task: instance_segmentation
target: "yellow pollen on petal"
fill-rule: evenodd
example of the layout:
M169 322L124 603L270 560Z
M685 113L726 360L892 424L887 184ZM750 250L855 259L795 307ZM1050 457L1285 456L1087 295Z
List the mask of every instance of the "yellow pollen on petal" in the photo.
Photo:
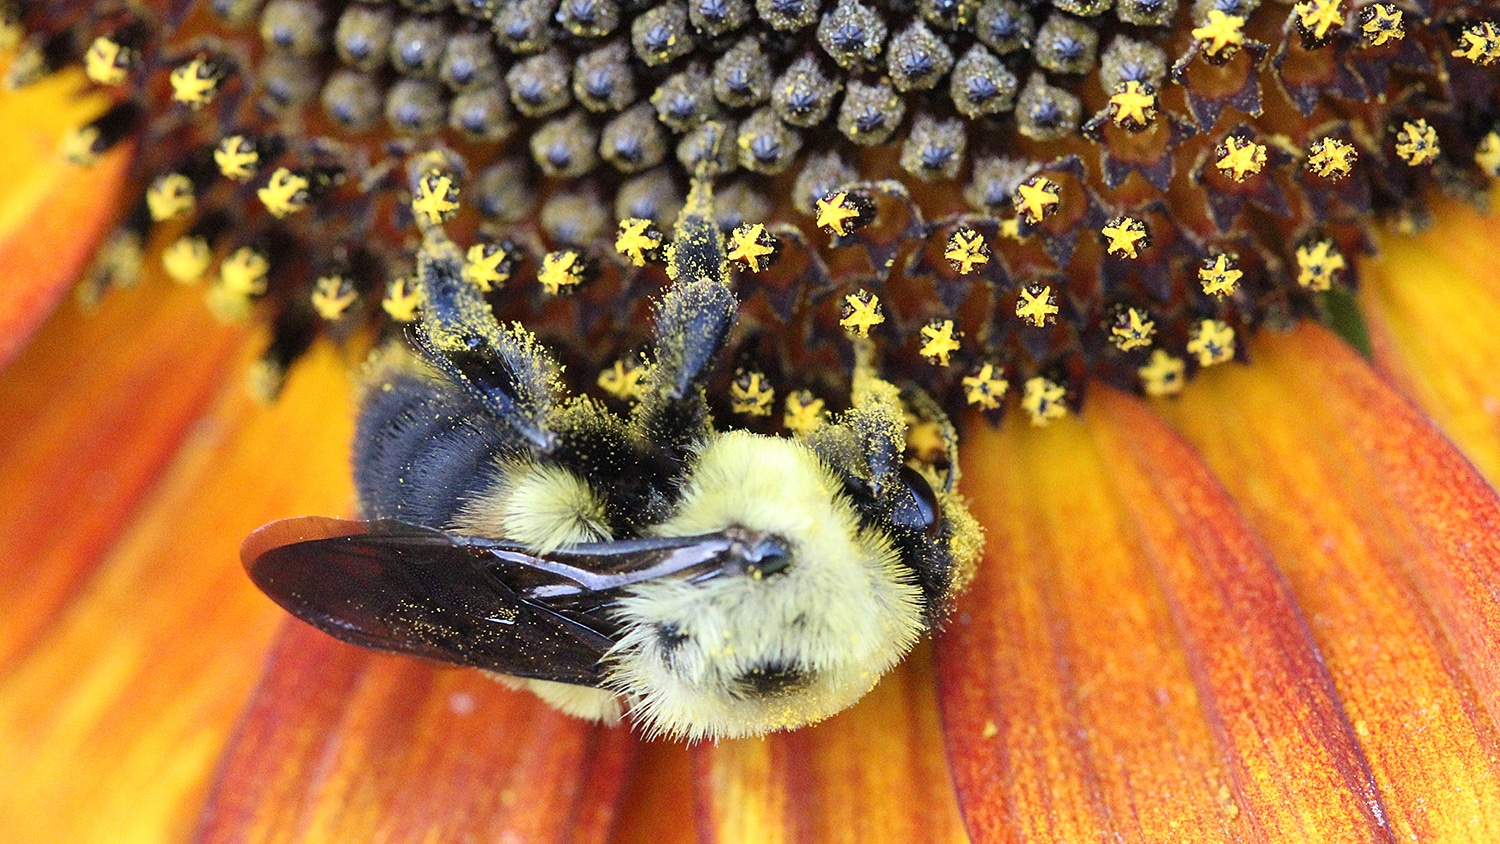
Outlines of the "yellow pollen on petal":
M1008 381L1003 378L1001 370L992 364L986 362L974 374L963 377L961 384L967 404L986 410L994 410L999 408L1009 387Z
M211 102L217 93L219 86L218 76L204 58L197 57L173 69L170 74L169 81L173 91L172 96L173 100L196 109Z
M93 82L100 85L114 86L122 84L128 79L128 71L130 64L130 53L114 40L106 36L98 36L91 44L84 57L85 74Z
M158 222L190 215L194 210L196 203L194 184L182 173L168 173L156 178L147 189L145 197L151 219Z
M1140 367L1137 371L1147 394L1153 396L1166 396L1180 393L1184 385L1185 362L1181 358L1174 356L1163 350L1159 349L1153 351L1151 358L1145 366Z
M99 155L96 149L100 136L98 128L93 126L82 126L65 134L60 145L60 151L64 159L78 167L91 167L98 162Z
M421 303L421 289L409 277L399 277L392 280L388 286L381 304L384 312L397 322L410 323L416 319Z
M425 175L418 181L411 205L414 214L429 224L438 225L451 218L461 208L458 201L459 189L450 176L436 173L430 173Z
M1320 41L1326 38L1331 30L1342 29L1347 19L1341 8L1340 0L1304 0L1293 6L1293 13L1302 29L1311 34L1313 38Z
M1267 151L1265 146L1237 136L1228 136L1219 149L1219 157L1215 164L1216 168L1237 182L1244 182L1249 176L1260 173L1267 159Z
M266 291L268 274L270 266L267 256L251 246L241 246L225 258L220 267L219 280L222 287L230 292L246 297L260 296Z
M739 414L753 416L769 416L772 412L775 390L766 384L762 373L754 372L740 376L730 386L730 396L731 410Z
M771 260L776 255L776 239L770 234L763 223L743 223L730 234L730 248L727 254L728 260L741 263L752 272L760 272L770 266Z
M1482 66L1489 66L1500 58L1500 32L1492 22L1486 21L1467 27L1460 36L1461 48L1451 52L1452 56L1466 59Z
M1298 283L1302 286L1315 291L1329 290L1336 277L1346 266L1346 260L1331 240L1323 239L1298 248L1295 255L1299 270Z
M952 320L945 319L932 321L921 329L921 334L925 342L918 352L934 365L949 366L951 354L962 347L955 335L955 327Z
M278 218L283 218L305 208L311 199L309 193L311 186L309 180L285 167L280 167L272 173L269 183L258 190L257 195L269 213Z
M179 238L165 248L162 253L162 265L169 278L181 284L192 284L200 281L211 265L212 253L209 243L202 237L184 236Z
M338 320L358 300L358 294L346 278L340 275L321 276L316 280L314 289L311 295L311 302L320 317L330 322Z
M538 281L549 295L559 295L564 291L580 285L584 280L584 265L581 254L573 250L562 250L548 253L544 256L542 266L537 275Z
M1144 311L1131 307L1122 312L1111 327L1111 343L1122 352L1150 346L1155 333L1155 324Z
M1351 172L1358 155L1353 145L1339 139L1328 137L1314 142L1308 149L1307 166L1310 171L1320 177L1338 180L1348 176Z
M1361 31L1372 46L1382 46L1391 41L1405 39L1404 14L1402 10L1386 3L1377 3L1365 7L1362 13Z
M1235 330L1222 320L1203 319L1193 328L1186 348L1188 352L1196 356L1200 366L1207 367L1232 360L1235 355Z
M818 200L816 204L816 225L833 234L841 236L851 233L863 212L847 191L838 191Z
M806 390L798 390L787 396L784 406L783 425L794 434L806 434L816 430L823 425L825 416L825 402Z
M642 397L643 391L642 379L649 369L636 358L625 358L617 361L609 368L601 371L596 381L597 385L615 398L625 401L637 401Z
M1492 177L1500 177L1500 132L1490 131L1477 144L1474 158L1477 165L1487 174Z
M1418 166L1430 163L1436 160L1440 153L1439 140L1435 129L1424 119L1404 122L1396 137L1396 152L1401 159L1411 166Z
M1034 327L1041 328L1053 322L1059 310L1050 286L1040 285L1030 285L1020 291L1015 311L1016 316L1028 322Z
M1140 251L1150 245L1149 231L1145 223L1138 219L1126 216L1121 216L1108 221L1101 231L1106 240L1106 249L1108 253L1115 256L1133 259L1139 257Z
M462 278L487 294L510 278L509 262L510 252L502 245L481 243L470 246L465 255L465 262L461 272Z
M1043 176L1035 176L1017 186L1014 199L1015 206L1022 219L1030 225L1036 225L1057 211L1060 204L1060 186Z
M944 256L956 272L965 275L972 273L976 268L989 262L989 249L980 233L967 227L955 230L948 240Z
M638 218L626 218L620 222L618 234L615 243L615 249L635 266L643 267L651 257L659 253L664 239L651 220Z
M1128 80L1117 85L1109 100L1113 123L1131 131L1139 131L1149 126L1157 115L1157 98L1153 89L1148 85L1137 80Z
M865 290L860 290L845 296L840 323L843 328L860 337L867 337L871 329L885 321L880 305L880 300L876 295Z
M1048 425L1052 421L1062 418L1067 415L1066 390L1063 386L1041 376L1034 376L1026 381L1020 405L1028 415L1032 425L1040 427Z
M1242 271L1238 269L1237 264L1230 256L1220 253L1204 263L1198 270L1198 276L1205 294L1223 296L1233 293L1243 275Z
M259 169L260 159L259 153L253 144L242 135L232 135L222 139L216 147L213 155L216 166L224 177L237 182L247 182L255 176Z
M1217 9L1210 9L1201 25L1191 30L1191 36L1204 45L1204 49L1209 57L1228 59L1246 41L1243 29L1245 18L1235 15L1228 15Z

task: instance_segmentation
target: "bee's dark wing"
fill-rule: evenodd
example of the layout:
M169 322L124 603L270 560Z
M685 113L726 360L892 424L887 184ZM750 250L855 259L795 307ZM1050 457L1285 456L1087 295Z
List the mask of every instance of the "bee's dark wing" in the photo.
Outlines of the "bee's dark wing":
M457 535L394 521L361 522L312 517L274 522L248 536L240 552L251 579L270 597L295 616L344 641L371 648L486 669L503 674L591 686L602 684L602 661L618 634L607 608L631 585L666 576L696 581L727 574L762 576L777 572L791 557L780 538L736 528L704 536L637 539L585 544L538 555L513 542Z
M300 619L344 641L358 645L490 670L503 674L595 686L602 682L601 659L613 643L608 636L580 621L555 612L542 603L526 600L484 566L489 550L456 544L441 531L389 522L366 523L307 517L271 523L248 537L240 553L251 578L269 597Z

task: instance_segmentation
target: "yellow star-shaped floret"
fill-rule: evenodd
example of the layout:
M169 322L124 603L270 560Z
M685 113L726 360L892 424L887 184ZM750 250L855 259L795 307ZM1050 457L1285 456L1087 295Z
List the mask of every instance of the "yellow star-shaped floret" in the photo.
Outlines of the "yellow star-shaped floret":
M955 335L955 327L952 320L945 319L932 321L920 330L925 343L918 352L931 363L943 366L949 366L951 354L962 347Z
M1148 127L1157 115L1157 98L1153 88L1149 85L1137 80L1128 80L1117 85L1109 100L1113 123L1130 131L1140 131Z
M1423 119L1404 122L1397 134L1395 148L1398 156L1410 166L1418 166L1430 163L1436 160L1440 153L1439 140L1435 129Z
M1017 186L1014 203L1019 215L1030 225L1035 225L1056 212L1060 204L1060 186L1043 176L1035 176Z
M1460 36L1460 49L1452 51L1451 56L1464 58L1482 66L1489 66L1500 58L1500 32L1493 23L1486 21L1467 27Z
M438 225L451 218L459 209L459 189L453 179L447 175L438 173L428 173L418 180L411 204L413 214L422 222L432 225Z
M1147 312L1131 307L1123 311L1117 316L1110 329L1110 339L1113 345L1122 351L1129 351L1150 346L1155 333L1155 325Z
M1023 242L1025 238L1021 230L1021 222L1019 217L1009 217L1000 221L998 228L998 235L1017 242Z
M1326 238L1298 248L1295 255L1299 270L1298 283L1303 286L1315 291L1329 290L1337 275L1346 267L1346 261L1333 242Z
M194 184L182 173L168 173L155 178L146 191L147 208L152 220L159 222L189 215L193 212L196 202Z
M989 363L985 363L971 375L963 377L961 385L964 391L966 403L984 410L994 410L1000 407L1009 386L1008 381L1003 378L1001 369Z
M923 420L909 414L906 418L906 451L919 462L931 465L945 457L948 452L949 442L945 435L943 426L931 420Z
M620 222L619 229L615 243L615 249L635 266L641 267L660 253L664 238L651 220L638 218L626 218Z
M216 147L213 155L216 165L223 176L237 182L246 182L253 178L259 170L260 156L256 146L242 135L232 135L222 139Z
M777 252L777 241L767 230L763 223L743 223L731 233L728 260L742 263L752 272L760 272L769 267Z
M1364 7L1361 13L1362 17L1361 31L1372 46L1382 46L1391 41L1404 39L1404 12L1391 4L1377 3Z
M806 390L798 390L789 395L784 403L783 425L794 434L806 434L816 430L823 425L825 414L825 402Z
M212 262L212 250L206 239L196 236L186 235L180 237L164 249L162 255L162 265L169 278L179 283L186 284L196 283L204 276Z
M127 80L131 54L113 39L106 36L98 36L91 44L84 58L86 76L96 84L113 86L122 84Z
M816 204L816 225L834 235L843 236L852 232L858 225L865 212L858 199L854 197L847 191L836 191L818 200Z
M1238 182L1243 182L1250 176L1260 172L1267 160L1267 151L1265 146L1237 136L1228 136L1219 149L1219 157L1215 164L1216 168Z
M420 287L407 277L397 277L390 282L381 304L383 311L395 321L401 323L410 323L416 319L422 300Z
M585 272L585 263L581 254L574 250L562 250L548 253L543 258L542 266L537 275L538 281L549 295L559 295L564 291L583 284Z
M1137 369L1146 393L1151 396L1168 396L1180 393L1184 385L1185 362L1180 358L1158 348L1153 353L1147 364Z
M1052 421L1062 418L1067 415L1066 390L1063 386L1041 376L1034 376L1026 381L1020 405L1030 418L1031 424L1040 427L1048 425Z
M224 259L220 267L220 285L226 290L244 297L261 296L266 291L268 274L270 266L268 258L255 248L248 246L241 246Z
M1053 322L1059 310L1050 286L1040 285L1030 285L1020 291L1015 310L1016 316L1028 322L1034 327L1043 327Z
M217 74L212 66L203 58L199 56L175 68L170 72L169 81L173 91L172 96L173 100L194 108L198 108L211 102L218 91L220 82Z
M315 282L315 286L310 298L315 309L324 320L332 322L341 318L344 314L358 299L357 292L347 278L337 274L320 276Z
M1342 9L1340 0L1305 0L1294 5L1293 10L1298 26L1314 40L1319 41L1326 39L1331 31L1342 29L1346 21L1346 17Z
M1149 231L1144 221L1126 216L1121 216L1108 221L1101 231L1106 240L1106 249L1109 254L1130 259L1138 258L1141 250L1150 246Z
M1310 146L1307 161L1307 168L1317 176L1336 180L1341 179L1349 175L1358 156L1355 147L1351 144L1336 138L1321 138Z
M65 134L61 143L61 153L65 160L78 167L90 167L97 163L99 156L97 149L100 138L99 129L94 126L81 126Z
M860 290L845 296L840 324L843 328L860 337L867 337L871 329L885 321L878 297L866 290Z
M464 280L487 294L510 278L510 252L501 244L479 243L470 247L465 254L465 262L461 272Z
M762 373L753 372L739 376L730 386L730 402L732 411L739 414L753 416L769 416L772 411L775 389L766 384Z
M1235 15L1229 15L1217 9L1210 9L1201 25L1191 30L1191 36L1203 44L1203 49L1209 57L1219 59L1228 59L1246 42L1243 30L1245 18Z
M642 379L649 369L636 358L624 358L615 362L609 369L601 371L596 382L599 387L614 397L623 401L637 401L642 397L643 391Z
M282 218L305 208L310 201L310 183L308 179L283 166L273 172L268 183L257 191L257 195L270 214L278 218Z
M1192 329L1186 350L1197 357L1200 366L1205 367L1233 360L1235 353L1235 330L1222 320L1205 319Z
M1474 158L1477 165L1487 174L1492 177L1500 177L1500 132L1492 130L1480 139L1477 145Z
M1231 257L1221 253L1206 261L1200 266L1197 273L1204 293L1221 297L1232 293L1236 290L1243 273Z
M963 227L954 231L948 240L944 256L956 272L965 275L972 273L976 267L982 266L989 262L989 249L980 233L968 227Z

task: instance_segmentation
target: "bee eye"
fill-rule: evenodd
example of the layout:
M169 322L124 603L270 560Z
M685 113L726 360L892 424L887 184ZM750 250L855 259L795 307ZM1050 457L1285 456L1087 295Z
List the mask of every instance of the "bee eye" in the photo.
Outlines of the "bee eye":
M909 467L903 465L900 470L900 476L912 501L912 505L899 507L895 517L897 523L905 527L922 530L930 535L936 534L940 509L934 492L928 482L918 473Z

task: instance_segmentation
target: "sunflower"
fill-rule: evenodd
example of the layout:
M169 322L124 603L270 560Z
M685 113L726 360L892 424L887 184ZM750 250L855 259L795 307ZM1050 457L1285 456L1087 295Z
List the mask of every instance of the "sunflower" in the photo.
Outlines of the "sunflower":
M685 841L1500 840L1500 389L1495 222L1433 189L1480 203L1499 163L1493 5L1199 2L889 3L403 0L400 5L218 0L161 10L83 3L5 5L0 34L17 43L0 109L0 252L1 464L0 629L0 837L20 841ZM761 318L823 310L803 331L838 338L841 299L887 344L888 366L963 415L963 488L988 535L981 569L940 633L852 709L799 732L686 747L574 720L481 676L354 649L288 620L247 583L236 556L241 537L271 518L355 509L346 466L355 403L349 375L372 336L409 317L405 234L424 212L473 241L472 274L494 274L495 297L559 337L575 369L606 376L639 338L621 318L643 302L631 244L671 221L687 173L719 177L725 230L739 233ZM841 399L825 352L768 333L740 358L769 384ZM822 296L787 296L792 276ZM54 308L71 287L87 306Z

